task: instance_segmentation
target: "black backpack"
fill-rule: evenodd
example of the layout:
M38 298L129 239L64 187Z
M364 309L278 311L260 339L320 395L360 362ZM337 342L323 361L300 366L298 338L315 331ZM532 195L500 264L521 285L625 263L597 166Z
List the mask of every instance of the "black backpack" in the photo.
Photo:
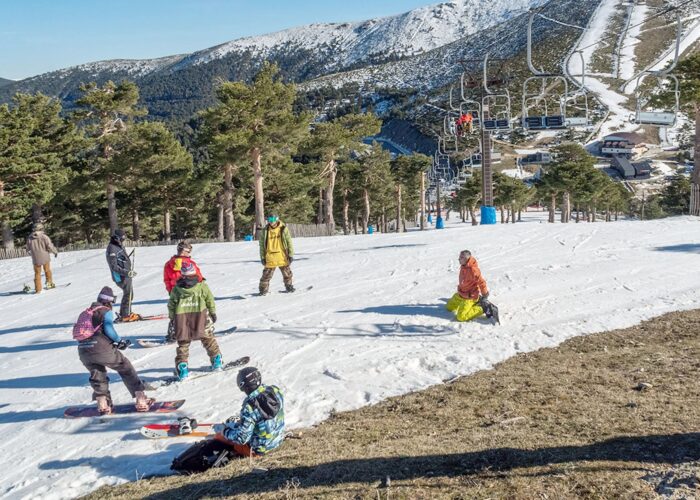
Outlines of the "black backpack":
M174 459L171 465L171 469L182 474L190 474L202 472L211 468L222 467L228 464L234 454L228 445L216 439L206 439L195 443Z

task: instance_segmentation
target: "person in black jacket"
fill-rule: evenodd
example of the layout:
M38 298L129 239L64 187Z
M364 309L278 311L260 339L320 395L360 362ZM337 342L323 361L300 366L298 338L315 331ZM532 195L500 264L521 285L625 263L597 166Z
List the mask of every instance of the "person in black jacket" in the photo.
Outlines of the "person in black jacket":
M136 321L140 319L140 315L136 314L131 311L131 306L133 299L133 286L132 279L137 274L133 271L131 261L129 255L123 246L123 242L126 238L126 234L123 230L118 228L114 231L109 244L106 250L106 258L111 272L112 278L115 283L123 292L123 296L121 301L119 317L118 321L123 322Z

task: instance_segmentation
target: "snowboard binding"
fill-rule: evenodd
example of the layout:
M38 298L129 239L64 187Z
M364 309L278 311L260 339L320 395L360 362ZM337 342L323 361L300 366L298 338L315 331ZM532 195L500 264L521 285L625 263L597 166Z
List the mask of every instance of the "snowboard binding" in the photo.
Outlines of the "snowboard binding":
M179 434L181 435L192 434L193 430L197 428L198 424L196 419L191 418L187 417L182 417L178 419L179 429Z
M494 324L500 324L498 309L498 307L493 304L483 297L479 299L479 304L482 308L486 317L494 322Z

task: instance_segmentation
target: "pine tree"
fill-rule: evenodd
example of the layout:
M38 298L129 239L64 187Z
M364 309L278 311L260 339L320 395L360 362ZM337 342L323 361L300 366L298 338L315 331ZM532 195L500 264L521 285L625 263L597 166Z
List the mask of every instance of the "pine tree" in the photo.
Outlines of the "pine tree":
M0 208L4 248L10 248L14 245L12 227L25 219L32 209L34 222L42 219L41 207L54 197L56 193L69 179L70 171L67 166L76 155L79 142L79 135L71 124L60 117L61 105L55 100L40 94L34 95L16 94L11 107L7 105L0 106Z
M323 223L335 224L334 213L334 195L338 161L347 156L350 150L359 148L363 137L376 135L381 129L381 120L371 114L348 114L328 122L320 123L314 125L309 139L303 148L306 153L319 159L321 170L318 176L325 180L323 210Z
M75 113L76 118L82 122L88 135L92 140L92 163L89 175L92 179L96 178L103 182L107 201L110 233L114 231L118 226L116 195L118 181L123 177L123 172L115 168L112 159L120 152L114 148L120 135L125 133L131 122L132 118L145 115L146 111L136 108L139 98L139 89L133 82L125 81L118 84L109 81L100 88L95 82L81 85L80 89L83 95L75 103L83 109Z
M402 232L402 228L405 226L404 217L404 208L408 207L415 213L420 203L421 192L420 185L422 175L432 165L432 159L422 154L415 154L413 155L399 155L391 164L391 168L395 184L396 204L396 232Z
M307 113L296 114L293 109L296 93L295 85L282 83L279 78L279 69L274 65L266 63L250 85L240 82L225 82L217 89L216 94L220 104L205 111L203 117L211 132L210 136L215 143L227 143L228 150L233 152L244 151L250 162L253 175L255 198L255 220L257 227L264 227L263 157L272 162L291 155L302 140L306 137L311 119Z
M659 202L662 209L669 214L674 215L678 215L687 214L689 210L689 203L691 188L691 182L682 174L676 174L668 185L665 186L661 193Z

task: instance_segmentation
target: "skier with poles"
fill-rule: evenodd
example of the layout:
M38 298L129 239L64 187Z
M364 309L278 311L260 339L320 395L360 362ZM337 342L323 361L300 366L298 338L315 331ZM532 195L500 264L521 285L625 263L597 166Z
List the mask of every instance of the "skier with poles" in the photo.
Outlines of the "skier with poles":
M260 295L266 295L269 291L269 284L276 268L280 268L285 286L287 292L294 292L293 279L293 275L290 266L293 261L294 255L294 250L291 235L286 225L281 222L278 216L273 215L267 218L268 224L262 230L259 242L260 258L264 268L259 284L259 291Z
M448 302L446 307L449 311L454 312L457 321L469 321L478 317L485 313L488 318L493 318L498 322L497 308L488 301L489 293L486 282L483 278L477 262L469 250L462 250L459 255L460 268L459 283L457 291Z
M193 265L199 282L204 280L200 269L191 257L192 245L186 241L180 241L177 246L177 254L170 258L164 267L164 282L166 290L169 295L181 277L181 270L183 265L188 263ZM175 342L175 334L174 319L171 319L168 326L168 332L166 336L166 342Z
M181 276L171 292L168 304L169 318L174 321L175 337L178 345L176 353L175 364L177 377L182 380L189 376L188 363L190 343L200 339L210 359L212 370L221 370L223 366L222 356L217 342L213 334L213 324L217 319L213 294L205 282L200 282L195 267L192 263L184 262L181 268ZM209 316L211 320L211 327L207 326Z
M106 373L107 368L117 371L135 401L136 411L147 412L153 400L146 397L144 385L129 360L120 351L126 349L132 342L121 339L114 327L114 315L112 311L112 306L116 301L116 297L111 288L104 286L100 292L95 302L87 309L81 313L73 328L73 338L78 342L78 349L80 360L90 373L90 384L93 390L93 397L101 414L109 414L112 410L112 401L109 389L109 379Z
M141 316L131 311L131 306L133 299L133 278L136 276L130 256L123 247L123 243L126 238L126 233L118 227L111 236L110 242L106 250L106 257L111 273L112 278L115 283L123 292L119 315L117 322L131 322L140 320Z

